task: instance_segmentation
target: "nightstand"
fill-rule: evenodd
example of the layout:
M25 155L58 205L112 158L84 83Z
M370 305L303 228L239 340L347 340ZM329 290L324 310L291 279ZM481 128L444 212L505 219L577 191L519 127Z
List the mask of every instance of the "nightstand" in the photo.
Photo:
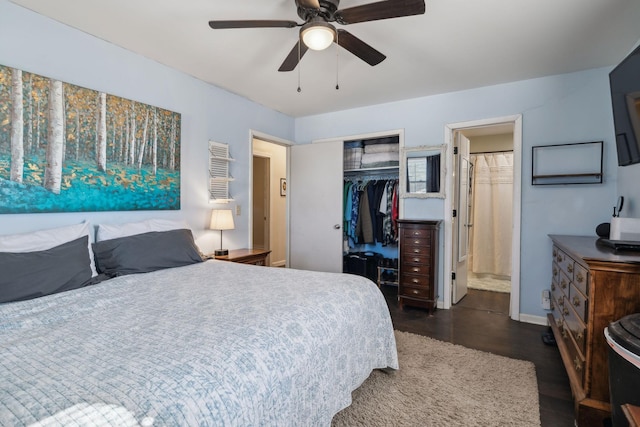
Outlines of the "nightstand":
M215 259L219 260L228 261L239 263L257 265L262 266L266 266L266 257L270 254L271 250L259 249L237 249L233 250L229 250L229 255L219 256L215 256Z

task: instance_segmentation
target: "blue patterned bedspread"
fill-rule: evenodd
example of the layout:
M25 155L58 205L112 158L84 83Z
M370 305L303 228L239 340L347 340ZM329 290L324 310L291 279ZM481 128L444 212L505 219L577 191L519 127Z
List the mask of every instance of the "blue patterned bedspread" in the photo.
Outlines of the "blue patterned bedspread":
M34 423L80 403L116 405L128 409L138 420L154 418L153 426L328 426L336 413L351 403L351 394L375 368L398 367L394 335L388 309L381 293L372 282L359 276L253 266L213 260L191 266L116 278L98 285L28 301L0 305L0 425L19 426Z

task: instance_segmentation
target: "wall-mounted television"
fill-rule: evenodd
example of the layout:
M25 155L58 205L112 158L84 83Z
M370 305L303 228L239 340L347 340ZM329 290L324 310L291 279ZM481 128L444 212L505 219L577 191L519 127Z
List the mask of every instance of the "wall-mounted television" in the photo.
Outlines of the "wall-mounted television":
M623 166L640 163L640 47L638 47L615 68L609 74L616 143L618 159L618 165Z

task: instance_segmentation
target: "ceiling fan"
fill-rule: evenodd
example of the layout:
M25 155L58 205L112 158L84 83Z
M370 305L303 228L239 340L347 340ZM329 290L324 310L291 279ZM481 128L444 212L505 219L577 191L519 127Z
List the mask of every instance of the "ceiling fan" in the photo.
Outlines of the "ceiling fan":
M293 71L308 49L317 50L324 50L334 42L372 66L376 65L384 60L386 56L344 29L336 29L332 22L344 25L407 16L417 15L425 13L425 0L386 0L339 10L338 6L341 0L295 0L298 16L305 22L301 24L294 21L284 20L215 20L209 21L209 26L214 29L261 28L288 28L301 27L299 39L280 67L278 71Z

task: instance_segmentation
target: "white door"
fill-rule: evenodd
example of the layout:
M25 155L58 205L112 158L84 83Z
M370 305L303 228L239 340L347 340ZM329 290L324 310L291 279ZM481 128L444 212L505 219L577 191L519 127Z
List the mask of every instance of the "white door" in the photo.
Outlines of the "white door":
M291 268L331 272L342 272L343 164L343 143L339 141L332 142L298 145L292 146L290 152L290 171L288 187L290 214L290 264Z
M454 154L454 169L455 173L454 192L454 210L456 214L453 219L453 254L452 258L453 262L452 271L454 275L452 290L452 303L458 303L467 293L467 267L469 244L469 227L473 225L470 222L470 199L469 195L471 190L470 175L471 165L469 160L470 154L470 140L456 130L454 141L454 150L457 149L457 154Z

